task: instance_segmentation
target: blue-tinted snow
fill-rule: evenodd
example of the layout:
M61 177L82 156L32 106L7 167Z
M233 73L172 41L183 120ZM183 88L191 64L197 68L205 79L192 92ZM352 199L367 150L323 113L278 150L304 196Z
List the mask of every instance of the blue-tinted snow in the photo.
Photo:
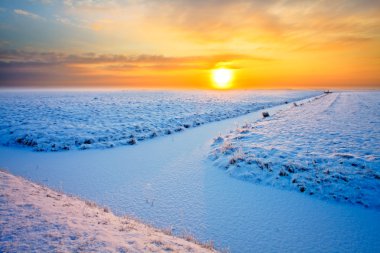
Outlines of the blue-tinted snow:
M0 167L7 169L13 173L71 194L77 195L106 206L119 215L131 215L159 227L172 227L175 234L190 233L200 240L213 240L218 248L228 248L233 252L380 252L380 242L378 238L380 227L380 214L377 210L330 201L324 201L291 191L282 190L251 183L226 176L222 170L216 169L207 156L213 139L219 133L225 134L239 125L258 120L261 116L261 111L252 113L186 130L179 134L157 138L132 146L122 146L110 149L74 150L67 152L31 152L30 150L12 147L0 147ZM286 109L292 105L288 104L273 108L266 109L271 115L280 109Z
M36 151L52 151L80 149L106 148L123 145L135 144L140 141L158 136L170 134L207 123L241 115L263 108L313 96L320 93L311 91L232 91L228 92L196 91L189 92L173 91L121 91L117 92L0 92L0 144L6 146L27 146Z
M288 109L254 124L246 124L227 135L216 137L210 155L217 165L224 169L232 176L255 183L295 190L308 195L314 195L324 199L334 200L372 208L380 209L380 92L343 92L326 95L307 103Z

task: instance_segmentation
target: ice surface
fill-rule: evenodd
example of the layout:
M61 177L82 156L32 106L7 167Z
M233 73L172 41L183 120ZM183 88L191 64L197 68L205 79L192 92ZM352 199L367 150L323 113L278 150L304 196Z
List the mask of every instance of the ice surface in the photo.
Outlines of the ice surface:
M226 135L215 138L210 156L214 162L232 176L255 183L274 186L279 188L292 189L310 195L314 195L324 199L334 200L372 208L380 209L380 92L341 92L323 96L308 103L297 105L253 124L246 124Z
M195 91L191 92L169 91L122 91L118 92L0 92L0 144L6 146L23 146L30 147L36 151L53 151L77 149L107 148L122 145L131 145L143 140L162 135L167 135L207 123L233 117L251 112L259 109L316 95L319 92L307 91L233 91L227 92Z

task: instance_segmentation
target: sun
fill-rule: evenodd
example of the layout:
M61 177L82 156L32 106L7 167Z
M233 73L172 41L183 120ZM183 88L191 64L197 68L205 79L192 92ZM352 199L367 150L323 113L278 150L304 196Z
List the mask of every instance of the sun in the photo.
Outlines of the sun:
M214 87L218 89L226 89L231 88L232 85L233 71L229 69L223 68L218 68L220 69L216 69L212 70L212 79L214 83Z

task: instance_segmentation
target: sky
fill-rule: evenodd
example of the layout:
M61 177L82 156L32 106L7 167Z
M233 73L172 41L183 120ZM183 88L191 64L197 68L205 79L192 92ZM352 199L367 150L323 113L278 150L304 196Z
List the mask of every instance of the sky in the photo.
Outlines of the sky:
M0 88L123 88L147 88L208 89L212 87L211 71L219 68L232 69L234 89L380 89L380 1L368 0L295 0L291 1L253 0L150 0L62 0L1 0L0 5Z

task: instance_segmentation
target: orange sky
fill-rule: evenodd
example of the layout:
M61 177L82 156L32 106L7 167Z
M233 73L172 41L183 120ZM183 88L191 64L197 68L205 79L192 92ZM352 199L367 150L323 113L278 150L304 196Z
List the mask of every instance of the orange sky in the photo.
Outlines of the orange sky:
M333 1L277 1L177 0L147 1L141 0L125 1L118 0L98 1L94 0L64 1L47 0L21 1L4 0L0 4L0 87L42 87L46 88L63 87L73 88L86 87L109 88L212 88L211 70L219 67L230 68L234 71L233 88L257 88L262 89L285 88L307 89L312 88L328 89L341 88L380 88L380 3L376 1L337 0Z

